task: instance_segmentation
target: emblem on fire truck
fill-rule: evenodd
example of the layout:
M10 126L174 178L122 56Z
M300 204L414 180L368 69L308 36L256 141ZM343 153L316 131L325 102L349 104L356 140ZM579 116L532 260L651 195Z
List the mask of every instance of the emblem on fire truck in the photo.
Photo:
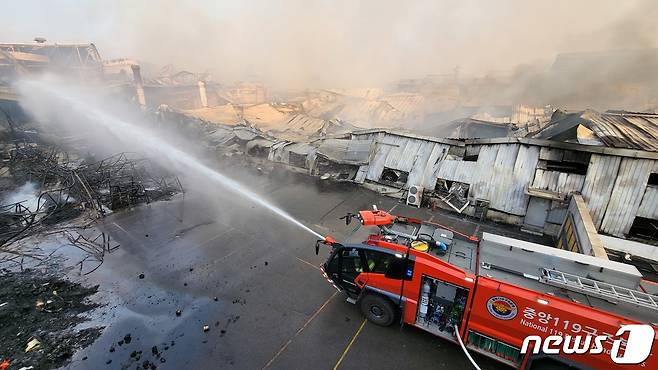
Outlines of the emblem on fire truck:
M510 299L505 297L499 296L495 296L490 298L487 302L487 308L490 314L495 317L502 320L508 320L512 319L516 316L518 311L515 303Z

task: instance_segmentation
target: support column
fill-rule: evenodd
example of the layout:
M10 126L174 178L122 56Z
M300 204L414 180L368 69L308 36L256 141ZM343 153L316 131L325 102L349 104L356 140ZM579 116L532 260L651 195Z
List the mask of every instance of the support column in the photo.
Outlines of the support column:
M134 83L136 91L136 97L138 102L141 107L145 107L146 105L145 97L142 78L139 65L131 65L131 67L133 74Z
M208 106L206 84L204 81L198 81L199 95L202 107L207 108Z

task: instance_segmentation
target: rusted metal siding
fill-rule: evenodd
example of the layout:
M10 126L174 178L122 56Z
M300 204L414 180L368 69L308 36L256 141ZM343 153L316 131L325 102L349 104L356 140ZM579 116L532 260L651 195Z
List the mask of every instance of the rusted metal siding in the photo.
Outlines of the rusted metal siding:
M577 245L580 253L590 255L607 260L608 258L598 233L591 219L586 203L581 195L574 194L571 198L569 203L567 217L560 230L558 236L558 248L568 250L572 250L572 242ZM575 236L575 239L570 237L571 235Z
M653 219L658 219L658 187L654 186L647 186L642 201L638 210L637 216Z
M505 144L501 145L482 146L473 175L473 181L471 193L472 197L490 200L490 208L518 216L524 216L527 208L528 196L525 191L534 176L539 154L539 147L516 144Z
M547 190L558 193L568 194L574 191L581 191L585 180L585 176L581 175L562 172L537 169L531 187L537 189Z
M621 162L611 197L602 222L600 230L611 235L620 236L627 234L639 210L641 201L646 189L649 176L655 165L655 161L645 159L623 158Z
M621 157L592 154L583 186L582 190L582 194L587 203L593 221L597 229L600 229L603 218L611 196L621 161Z

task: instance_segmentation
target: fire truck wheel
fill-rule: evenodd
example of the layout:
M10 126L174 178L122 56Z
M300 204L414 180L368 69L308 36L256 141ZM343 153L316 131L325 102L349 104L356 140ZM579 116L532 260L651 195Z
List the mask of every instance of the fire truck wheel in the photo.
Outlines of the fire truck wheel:
M382 326L388 326L392 324L395 318L395 309L389 300L379 295L369 294L362 298L360 304L360 308L365 317L373 323Z

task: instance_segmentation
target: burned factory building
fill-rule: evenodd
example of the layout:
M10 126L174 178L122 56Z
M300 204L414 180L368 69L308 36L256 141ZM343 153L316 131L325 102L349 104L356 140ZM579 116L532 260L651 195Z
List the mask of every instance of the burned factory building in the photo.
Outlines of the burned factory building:
M497 134L482 138L458 137L475 135L455 135L451 138L431 137L393 129L354 129L345 133L346 126L336 129L326 125L300 126L295 118L266 133L246 121L241 125L212 125L239 138L244 152L255 158L267 158L273 165L317 177L322 181L349 181L390 197L407 199L411 188L419 192L412 205L443 209L469 216L522 227L527 232L557 236L565 220L570 199L575 194L582 195L598 232L618 237L651 240L656 237L655 230L658 218L653 211L658 208L653 194L657 169L657 119L655 114L614 111L601 113L593 110L572 113L557 110L542 128L523 137ZM470 122L456 132L482 132L483 123ZM189 117L182 120L193 126L205 121Z
M332 138L322 138L307 142L295 142L255 139L248 152L261 158L268 149L270 161L284 164L290 168L326 179L332 178L351 181L386 195L404 199L412 187L422 192L423 204L508 224L521 225L528 231L556 235L563 223L571 194L581 194L587 203L598 232L623 237L654 238L655 234L646 234L657 219L653 211L658 208L653 194L657 170L656 137L630 122L638 122L639 127L656 127L656 116L647 114L590 112L609 126L596 129L601 139L583 125L570 125L558 134L548 137L557 125L564 125L560 114L555 114L556 121L532 137L524 138L506 137L502 138L461 140L435 138L387 130L359 130ZM606 133L625 132L625 134L602 136Z

